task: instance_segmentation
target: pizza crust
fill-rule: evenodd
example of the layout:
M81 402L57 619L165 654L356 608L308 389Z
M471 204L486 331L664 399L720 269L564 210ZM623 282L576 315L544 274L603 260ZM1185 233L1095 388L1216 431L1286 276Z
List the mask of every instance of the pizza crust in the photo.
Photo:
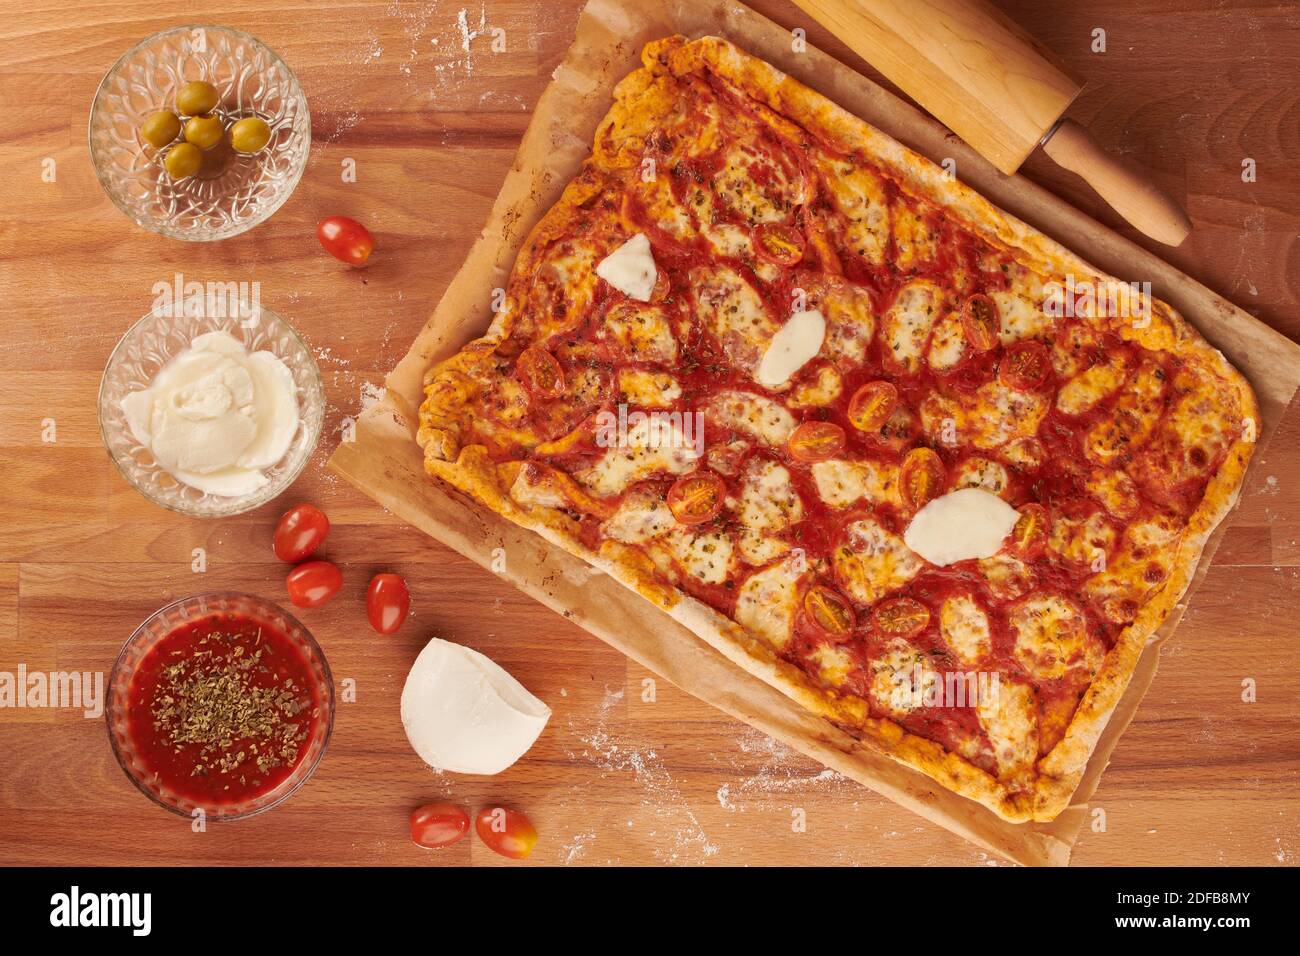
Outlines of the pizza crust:
M1059 742L1037 761L1038 773L1031 790L1012 790L995 777L937 743L909 733L891 720L871 717L862 698L837 694L820 686L733 620L662 580L644 553L608 540L597 554L581 542L576 521L562 509L539 503L521 505L508 494L520 464L496 465L481 445L461 447L477 366L499 360L495 353L519 321L519 289L512 287L485 336L430 370L425 379L426 398L420 410L418 436L428 473L498 514L574 554L655 604L737 665L843 729L869 748L907 765L1012 822L1053 820L1068 805L1100 736L1129 683L1142 650L1185 593L1210 535L1236 502L1259 428L1258 406L1248 382L1170 306L1152 299L1152 321L1142 329L1115 319L1114 331L1147 349L1165 351L1208 370L1233 388L1245 421L1255 426L1230 447L1185 528L1170 572L1159 592L1147 600L1104 658ZM592 156L524 243L514 275L526 274L540 252L582 223L582 205L601 195L609 177L636 164L658 119L674 106L671 77L684 78L706 70L777 113L846 152L863 151L888 168L908 190L943 207L945 213L1009 251L1023 265L1042 275L1072 275L1116 283L1061 245L995 206L930 162L767 63L714 36L691 41L674 36L646 45L642 67L617 84L614 104L598 128Z

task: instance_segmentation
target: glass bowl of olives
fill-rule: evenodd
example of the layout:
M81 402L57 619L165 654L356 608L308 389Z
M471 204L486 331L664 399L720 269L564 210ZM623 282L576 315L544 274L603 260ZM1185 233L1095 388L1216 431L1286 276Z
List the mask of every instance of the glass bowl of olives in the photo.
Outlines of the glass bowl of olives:
M216 25L184 25L165 30L140 42L117 61L101 81L93 101L89 124L89 144L94 167L107 196L136 223L156 233L189 241L209 241L234 237L267 219L289 198L304 172L310 149L310 118L306 99L293 72L273 51L243 31Z

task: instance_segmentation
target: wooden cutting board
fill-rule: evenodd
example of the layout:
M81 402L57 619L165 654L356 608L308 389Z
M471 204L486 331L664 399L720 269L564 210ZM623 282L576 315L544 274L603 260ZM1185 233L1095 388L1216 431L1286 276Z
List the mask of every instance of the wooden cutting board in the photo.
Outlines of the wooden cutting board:
M658 681L647 702L647 674L596 639L379 509L321 468L340 427L405 351L484 222L536 100L569 41L579 2L493 3L487 9L454 3L316 3L309 31L298 7L241 0L223 6L222 20L263 38L297 70L312 106L315 148L303 185L270 223L231 242L199 247L161 239L132 226L102 197L85 153L85 112L102 71L134 40L187 17L180 4L125 2L106 26L81 6L64 1L12 15L0 47L0 288L8 310L0 337L0 442L8 480L0 487L0 669L108 669L124 637L159 604L199 589L240 588L278 598L283 570L268 553L276 507L217 523L180 518L145 503L117 475L100 445L93 406L101 367L119 334L150 307L153 285L181 271L196 281L260 281L262 300L296 325L315 347L332 409L314 466L285 501L314 500L335 520L329 551L345 567L346 589L330 606L303 615L324 646L337 677L356 680L357 702L340 706L331 749L308 787L270 815L200 834L143 800L113 762L101 723L67 711L0 710L0 860L22 863L497 863L473 840L437 855L416 851L405 838L405 813L423 800L506 801L530 813L543 835L534 860L544 863L989 863L984 853ZM1299 414L1292 410L1256 468L1227 535L1097 793L1107 830L1084 833L1074 857L1080 863L1293 863L1300 848L1294 618L1300 594ZM1170 261L1288 335L1300 336L1300 294L1294 274L1300 176L1289 163L1289 100L1273 77L1300 52L1283 10L1230 13L1198 0L1177 20L1133 13L1119 0L1071 4L1015 0L1001 5L1092 83L1073 109L1101 135L1159 174L1166 188L1186 201L1198 229ZM413 654L433 634L476 645L509 668L556 711L539 746L505 776L487 779L434 775L408 749L397 718L397 695ZM417 614L397 637L380 639L366 627L359 597L371 572L398 569L412 582ZM371 269L349 273L321 255L311 232L316 218L336 211L357 216L375 231L380 246ZM863 67L786 2L752 4L846 62ZM1027 170L1108 225L1116 224L1099 201L1031 159ZM1094 27L1107 30L1109 53L1088 52ZM1258 682L1258 703L1241 703L1242 679ZM491 53L491 27L504 29L506 52ZM1256 160L1258 182L1240 181L1244 158ZM357 162L357 183L340 182L346 159ZM44 159L55 160L56 182L41 182ZM207 572L193 572L194 548L204 548ZM791 829L795 809L807 812L807 832Z

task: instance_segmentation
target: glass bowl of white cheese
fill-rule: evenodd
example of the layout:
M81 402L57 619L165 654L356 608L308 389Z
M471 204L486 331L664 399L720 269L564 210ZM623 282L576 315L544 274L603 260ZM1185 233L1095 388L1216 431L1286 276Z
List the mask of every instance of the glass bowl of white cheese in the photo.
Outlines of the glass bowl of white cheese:
M110 456L126 480L151 501L175 512L204 517L220 517L250 511L274 499L291 485L305 467L320 437L326 404L320 374L310 349L288 323L256 302L198 297L161 302L122 337L108 360L100 388L98 408L102 437Z

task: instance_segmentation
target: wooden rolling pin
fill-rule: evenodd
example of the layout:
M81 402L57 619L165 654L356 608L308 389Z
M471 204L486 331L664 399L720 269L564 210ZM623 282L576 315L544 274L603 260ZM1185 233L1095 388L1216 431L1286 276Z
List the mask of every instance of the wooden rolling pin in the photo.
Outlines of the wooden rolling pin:
M1103 150L1079 123L1061 117L1081 89L1047 50L986 0L795 0L796 4L817 19L867 61L1008 176L1040 145L1055 162L1085 179L1100 196L1139 231L1163 243L1177 247L1190 231L1190 222L1181 208L1143 175Z

